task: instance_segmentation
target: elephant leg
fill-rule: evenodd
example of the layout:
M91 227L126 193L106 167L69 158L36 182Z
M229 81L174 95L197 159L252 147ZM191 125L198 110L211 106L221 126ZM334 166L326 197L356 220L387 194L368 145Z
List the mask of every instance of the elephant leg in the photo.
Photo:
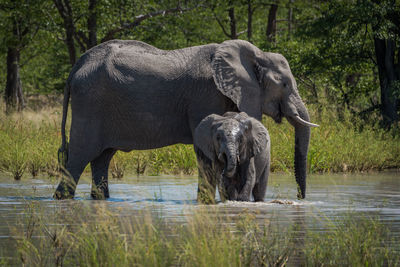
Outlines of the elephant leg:
M108 172L109 164L113 156L116 152L116 150L110 148L103 151L101 155L92 161L91 160L92 182L91 197L94 199L102 199L109 198L108 177Z
M57 188L54 194L54 199L72 199L74 196L77 184L81 175L89 161L89 159L85 160L80 157L73 157L72 158L70 154L68 160L66 169L62 169L62 179Z
M268 166L265 168L264 169L261 175L256 183L253 188L252 192L254 199L255 202L260 202L264 201L265 194L266 194L268 178L269 174L269 163Z
M78 183L79 179L87 164L100 155L101 151L98 140L92 136L85 135L85 132L81 132L78 134L71 134L70 143L68 149L68 160L66 166L66 168L62 170L63 174L62 179L57 188L54 194L54 199L68 199L74 197L76 187Z
M199 170L198 190L197 199L198 203L209 204L214 204L215 202L216 185L216 181L214 173L211 167L206 164L198 164L200 165Z

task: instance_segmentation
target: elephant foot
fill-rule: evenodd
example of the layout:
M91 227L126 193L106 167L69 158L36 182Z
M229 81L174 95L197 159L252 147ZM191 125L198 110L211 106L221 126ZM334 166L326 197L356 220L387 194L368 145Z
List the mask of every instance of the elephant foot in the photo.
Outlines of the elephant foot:
M109 194L108 179L106 176L100 176L102 177L97 177L93 178L93 180L91 192L91 197L95 200L103 200L107 198L109 198Z
M91 195L92 199L97 200L104 200L108 198L109 198L109 192L108 188L92 188Z
M236 200L236 201L245 202L249 202L250 201L249 197L243 196L238 196Z
M68 185L68 184L62 181L58 186L53 196L53 198L59 200L68 199L72 199L74 198L75 190L75 186Z

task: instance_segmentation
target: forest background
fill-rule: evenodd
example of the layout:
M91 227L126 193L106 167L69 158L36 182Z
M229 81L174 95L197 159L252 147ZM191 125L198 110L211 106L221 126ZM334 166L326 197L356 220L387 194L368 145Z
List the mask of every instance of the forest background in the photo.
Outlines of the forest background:
M321 129L314 130L309 155L309 171L337 171L392 168L400 166L399 118L400 92L400 0L334 0L330 1L304 0L234 0L186 1L168 0L158 1L140 0L136 1L118 0L0 0L0 89L4 100L1 106L3 111L0 140L4 143L1 147L16 144L16 129L24 129L31 132L31 136L43 135L37 126L27 126L13 115L24 109L37 112L48 104L43 99L60 99L71 67L82 54L93 46L112 39L131 39L140 40L162 49L176 49L191 46L222 42L228 39L242 39L250 41L262 50L281 53L287 58L298 84L300 94L308 107L313 121L321 124ZM272 170L290 170L293 163L292 148L284 148L291 143L291 127L285 127L275 130L275 124L264 119L273 139L272 145L280 148L273 149ZM185 152L191 163L183 162L183 171L191 174L195 160L192 152ZM53 157L59 142L59 127L57 123L50 135L54 140ZM12 159L2 162L0 156L0 165L6 171ZM6 125L7 116L11 116L15 126ZM136 171L140 171L142 163L136 162ZM26 161L23 170L34 164ZM154 155L147 158L158 160ZM30 139L25 136L21 140Z

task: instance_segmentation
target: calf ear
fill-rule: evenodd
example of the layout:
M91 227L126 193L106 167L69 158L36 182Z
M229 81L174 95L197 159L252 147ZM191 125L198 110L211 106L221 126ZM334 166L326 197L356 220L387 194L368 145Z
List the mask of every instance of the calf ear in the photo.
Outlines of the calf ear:
M258 154L266 148L269 143L269 137L267 129L262 125L262 123L257 120L253 118L249 118L245 121L244 122L245 128L248 132L249 133L245 135L249 137L248 139L248 143L249 149L251 156L254 156Z
M214 144L213 139L213 131L218 123L218 122L222 117L214 114L208 116L201 121L195 129L193 136L193 142L195 149L199 149L206 157L213 161L214 161L216 157Z
M248 119L244 119L246 120L241 120L242 123L244 128L244 134L246 142L246 149L244 157L247 159L249 159L255 156L254 142L255 142L252 129L252 122Z

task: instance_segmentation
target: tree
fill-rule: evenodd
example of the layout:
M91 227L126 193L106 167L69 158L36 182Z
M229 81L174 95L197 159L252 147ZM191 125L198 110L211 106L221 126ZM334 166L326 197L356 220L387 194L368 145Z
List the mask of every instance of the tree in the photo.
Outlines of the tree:
M53 0L54 3L63 22L62 26L65 32L65 43L68 48L71 66L75 63L77 55L75 46L78 45L82 53L101 42L100 43L116 38L117 35L134 28L138 26L144 21L154 17L163 16L176 13L182 13L196 8L198 4L191 7L182 7L179 0L167 7L168 6L148 4L141 2L143 9L143 13L133 16L138 10L136 3L128 1L115 1L99 2L96 0L90 0L86 3L81 1L75 1L73 6L69 0ZM108 24L99 26L97 22L99 18L108 22ZM83 22L86 17L86 23Z
M236 16L236 10L242 7L242 4L237 2L233 0L229 0L226 5L224 2L217 1L211 5L210 4L210 8L214 15L214 17L221 29L225 36L231 39L238 39L240 35L241 35L248 30L245 30L238 32L238 26L239 22ZM229 32L226 26L227 22L229 25ZM251 8L251 0L249 4ZM228 19L226 19L226 14L227 16Z
M1 30L3 34L2 44L6 47L7 53L6 61L7 69L7 73L6 84L4 93L4 97L6 105L6 113L10 113L15 110L21 111L25 105L22 88L22 84L20 74L20 59L22 50L29 45L40 28L43 21L43 15L41 11L45 4L44 2L40 2L31 3L30 1L20 0L14 1L4 1L0 2L0 10L2 19L1 26Z
M399 120L398 111L398 107L400 96L400 4L393 0L391 1L373 1L373 12L376 17L375 21L373 20L372 25L376 63L378 69L381 93L381 112L385 126L389 127L395 122Z
M280 1L276 0L276 2L271 4L268 15L268 22L266 32L266 37L268 42L270 42L274 43L277 29L276 28L277 17L278 3Z
M312 72L323 74L331 81L333 86L327 88L328 96L338 103L337 107L346 107L356 114L367 114L379 108L383 126L389 128L399 119L398 114L399 109L398 105L400 93L400 22L400 4L394 0L374 1L376 0L350 1L334 0L318 6L318 12L309 14L302 18L302 24L299 28L299 36L308 42L313 41L314 45L308 54L304 54L302 62L309 67L308 73ZM375 100L375 96L380 97L380 104ZM379 82L373 77L378 76Z

